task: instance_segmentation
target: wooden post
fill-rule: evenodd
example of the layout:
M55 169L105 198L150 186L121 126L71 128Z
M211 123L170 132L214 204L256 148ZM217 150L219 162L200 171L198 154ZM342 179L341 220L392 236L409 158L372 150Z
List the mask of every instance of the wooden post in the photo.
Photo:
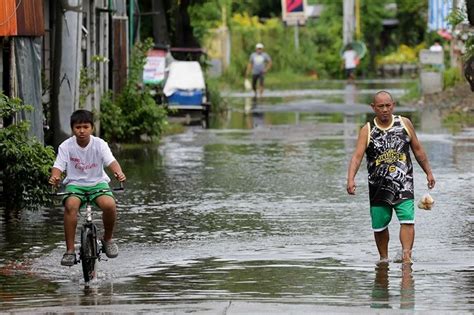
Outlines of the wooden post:
M352 42L353 41L355 24L354 15L354 0L344 0L343 3L343 44L345 45Z
M53 129L54 137L53 142L57 146L71 134L70 125L70 116L74 110L78 108L79 94L79 83L80 63L81 41L82 9L82 1L76 0L64 0L56 2L57 7L56 22L54 55L53 78L52 112L54 131Z
M297 21L294 26L294 41L295 49L298 53L299 49L299 25L298 21Z

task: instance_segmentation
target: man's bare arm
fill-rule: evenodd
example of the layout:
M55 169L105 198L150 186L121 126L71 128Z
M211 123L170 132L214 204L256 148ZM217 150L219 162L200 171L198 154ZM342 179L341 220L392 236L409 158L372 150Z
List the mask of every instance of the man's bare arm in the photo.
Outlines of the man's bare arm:
M265 73L269 71L272 66L272 60L270 59L267 64L264 71L265 71Z
M415 131L413 125L409 119L402 117L403 121L410 133L411 138L410 145L416 160L427 176L427 183L429 190L435 186L435 181L428 159L427 155L420 142L418 139Z
M349 194L355 194L356 185L355 184L355 177L357 173L364 155L367 146L368 132L368 127L366 124L360 131L355 150L349 163L348 170L347 181L347 185L346 189Z
M252 69L252 65L250 62L247 64L246 71L245 75L248 76L250 75Z

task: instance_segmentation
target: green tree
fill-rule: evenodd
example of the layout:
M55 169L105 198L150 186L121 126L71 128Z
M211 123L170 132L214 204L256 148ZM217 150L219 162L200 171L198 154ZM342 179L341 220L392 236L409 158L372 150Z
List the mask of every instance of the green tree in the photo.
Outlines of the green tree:
M4 192L3 196L7 213L12 213L27 208L37 208L50 202L48 178L55 156L54 151L51 146L46 147L36 139L27 137L27 132L30 126L28 121L15 121L14 117L21 111L30 111L34 109L30 106L24 105L20 99L16 98L10 98L0 92L0 118L11 121L11 124L0 129L0 170L3 174L3 186Z
M281 1L269 0L261 0L257 1L251 0L233 0L231 2L232 8L232 12L244 13L245 12L252 16L257 16L265 18L273 17L277 17L281 16Z
M222 12L227 10L222 10L223 8L227 9L228 6L227 1L212 0L210 1L198 1L203 3L197 3L189 6L188 10L190 18L190 22L193 29L193 33L196 38L202 43L209 30L217 27L221 24L222 18Z
M412 46L415 46L423 41L425 36L426 31L428 6L428 1L424 0L397 0L397 18L399 22L397 29L397 36L398 44L404 44Z
M363 36L363 40L366 44L368 49L368 70L370 73L374 73L376 69L376 57L377 53L382 51L382 48L380 44L380 35L383 30L383 25L382 21L388 14L384 7L386 1L382 0L365 0L361 2L361 25Z
M139 7L142 12L154 12L151 18L141 17L140 29L141 39L143 41L147 38L154 37L155 43L160 44L168 44L174 47L198 47L199 43L194 35L193 29L191 25L191 21L188 8L194 4L203 4L207 2L206 0L154 0L152 1L139 1ZM163 35L167 33L168 36Z
M317 72L322 76L336 77L341 73L340 69L341 59L339 52L342 46L342 24L343 20L342 3L338 1L324 0L320 2L324 5L324 9L318 20L314 21L309 21L308 26L308 31L310 34L311 39L315 46L315 53L314 58L320 62L320 66Z

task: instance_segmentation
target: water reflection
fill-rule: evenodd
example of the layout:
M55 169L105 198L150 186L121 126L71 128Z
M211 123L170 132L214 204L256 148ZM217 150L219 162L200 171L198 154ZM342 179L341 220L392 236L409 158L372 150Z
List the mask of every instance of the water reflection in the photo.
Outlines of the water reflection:
M356 104L357 95L356 92L357 92L356 85L354 84L348 84L345 86L344 93L344 103L349 105L353 105Z
M395 308L406 309L415 309L415 287L414 283L413 270L411 265L405 264L400 267L401 276L400 277L399 294L392 292L397 289L396 285L390 287L390 282L395 283L395 281L389 279L397 276L392 272L391 274L389 263L386 264L381 264L375 267L375 275L373 287L371 295L372 302L370 306L372 308L389 309ZM396 302L399 297L399 306Z
M401 268L401 274L402 272L400 287L400 309L415 309L415 283L413 275L413 270L411 264L404 264Z
M372 300L371 307L374 308L392 308L390 304L389 283L389 274L388 276L389 268L389 264L382 264L375 267L375 277L371 296Z
M439 133L442 129L442 116L440 110L435 108L431 108L427 107L429 108L424 108L420 114L420 124L419 124L421 132L430 133Z

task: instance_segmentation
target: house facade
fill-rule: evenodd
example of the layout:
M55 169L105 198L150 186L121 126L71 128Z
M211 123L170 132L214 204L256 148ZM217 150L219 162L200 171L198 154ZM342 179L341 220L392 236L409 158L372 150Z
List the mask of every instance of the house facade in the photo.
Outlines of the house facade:
M0 87L3 93L11 97L20 97L27 104L34 105L34 113L22 115L14 119L29 119L32 125L31 133L39 139L56 146L70 135L69 117L74 110L81 108L99 112L101 96L107 91L119 92L124 85L127 77L128 51L128 29L127 0L1 0L0 5Z

